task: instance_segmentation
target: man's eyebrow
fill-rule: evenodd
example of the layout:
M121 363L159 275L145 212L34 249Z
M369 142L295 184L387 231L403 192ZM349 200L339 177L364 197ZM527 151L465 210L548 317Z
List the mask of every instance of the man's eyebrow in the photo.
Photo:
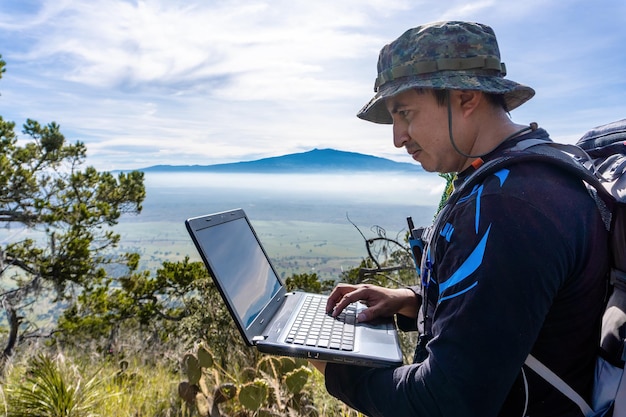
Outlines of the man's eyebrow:
M399 110L401 107L405 107L405 104L401 102L394 102L390 112L392 114L396 114Z

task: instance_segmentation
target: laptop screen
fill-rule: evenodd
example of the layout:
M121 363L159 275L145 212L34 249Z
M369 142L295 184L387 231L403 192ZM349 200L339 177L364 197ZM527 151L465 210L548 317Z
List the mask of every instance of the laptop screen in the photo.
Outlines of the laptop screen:
M205 228L196 234L202 247L212 249L204 252L210 265L215 279L219 281L222 289L229 299L241 323L248 328L261 311L272 299L281 288L281 284L245 217L241 217Z

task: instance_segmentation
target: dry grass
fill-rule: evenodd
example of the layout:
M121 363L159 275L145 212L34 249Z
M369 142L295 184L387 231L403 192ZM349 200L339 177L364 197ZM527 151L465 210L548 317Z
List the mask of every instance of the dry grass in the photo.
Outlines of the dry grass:
M88 353L93 349L80 349L61 353L50 349L46 355L57 365L57 369L67 386L75 386L86 383L90 378L97 376L99 382L93 388L92 396L96 399L92 404L85 404L81 414L61 414L56 417L85 417L89 416L126 417L183 417L198 416L197 412L178 396L178 384L187 379L180 366L170 359L177 353L156 355L147 355L137 352L127 354L125 358L119 359ZM20 416L19 411L15 409L16 400L15 396L21 394L16 388L25 386L28 376L33 377L32 359L40 355L43 349L40 347L22 352L11 361L0 384L0 417ZM322 375L314 370L306 388L310 393L320 417L360 417L361 415L329 395L325 389ZM225 403L221 408L225 417L237 407Z

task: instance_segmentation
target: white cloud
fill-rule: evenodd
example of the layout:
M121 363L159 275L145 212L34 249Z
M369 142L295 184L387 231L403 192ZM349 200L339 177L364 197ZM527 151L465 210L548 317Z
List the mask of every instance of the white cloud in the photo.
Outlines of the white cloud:
M86 142L91 162L105 169L141 167L159 163L216 163L302 151L317 147L331 147L406 160L405 152L392 148L389 128L356 120L356 111L371 97L378 49L416 24L449 18L481 21L494 26L511 79L536 87L538 95L512 115L522 123L536 120L556 137L570 137L583 128L609 121L600 119L626 113L621 97L624 56L612 53L626 41L624 6L617 0L608 0L598 7L581 1L533 0L515 3L490 0L471 1L347 0L203 1L139 0L5 0L0 15L0 52L9 65L0 85L0 115L21 124L28 116L44 123L57 120L68 139Z
M111 87L127 85L140 88L142 84L153 83L160 84L210 80L215 77L242 78L242 86L248 86L254 79L273 81L285 76L307 74L311 76L326 77L324 65L358 56L368 37L359 33L350 33L350 29L367 24L367 17L360 13L317 2L293 2L280 4L225 2L204 5L200 3L182 6L178 3L162 3L151 1L142 1L132 4L125 1L96 1L86 2L66 2L52 11L46 6L36 20L38 25L29 24L29 28L41 31L32 50L24 55L25 59L63 58L61 64L49 67L48 73L55 73L61 68L70 70L60 76L68 80L95 86Z

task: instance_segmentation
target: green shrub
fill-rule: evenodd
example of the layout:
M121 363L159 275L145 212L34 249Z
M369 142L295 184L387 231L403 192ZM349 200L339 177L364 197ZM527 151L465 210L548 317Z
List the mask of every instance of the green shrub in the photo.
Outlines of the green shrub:
M81 371L67 363L61 354L53 359L46 355L40 354L31 359L26 369L24 383L7 387L6 392L8 408L7 417L24 417L28 416L51 417L85 417L94 416L100 393L98 389L101 382L97 373L88 378L84 378Z

